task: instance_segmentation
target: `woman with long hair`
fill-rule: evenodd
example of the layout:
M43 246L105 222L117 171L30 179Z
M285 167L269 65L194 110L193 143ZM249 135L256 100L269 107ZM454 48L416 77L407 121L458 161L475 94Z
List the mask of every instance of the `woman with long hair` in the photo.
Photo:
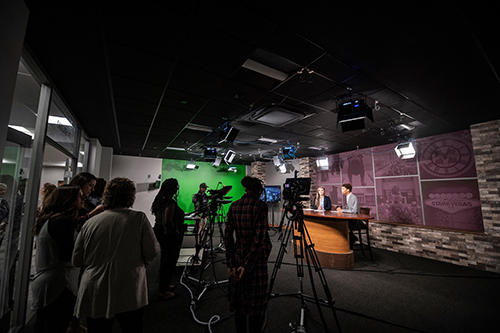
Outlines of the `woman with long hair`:
M250 332L261 332L263 321L263 313L266 307L268 299L268 273L267 268L268 258L272 247L268 232L268 207L266 203L259 199L263 191L263 184L259 179L247 176L241 181L246 193L238 200L232 203L228 212L224 239L226 250L226 257L229 275L229 295L230 309L235 312L236 333L247 333L247 319ZM236 243L233 237L236 233Z
M88 172L81 172L72 178L69 184L71 185L75 185L80 187L85 198L85 203L84 208L80 209L78 214L77 225L77 230L80 230L81 226L89 219L94 216L104 211L102 204L95 207L92 203L88 201L88 198L92 192L93 192L97 182L97 178L92 174Z
M327 196L325 194L325 189L323 186L319 186L321 187L318 187L317 192L315 199L313 203L313 209L322 210L331 210L331 199Z
M113 327L115 317L124 332L143 332L144 307L148 304L148 292L145 266L154 259L159 252L159 247L148 219L145 213L130 209L135 201L136 187L130 179L118 177L113 179L106 185L103 195L104 212L88 220L83 226L76 240L72 261L75 267L84 267L75 308L75 315L79 318L87 317L88 332L111 332Z
M184 211L177 205L177 199L179 188L178 180L171 178L164 181L159 191L152 204L151 210L155 217L155 222L154 231L157 239L161 247L161 259L159 273L159 296L167 300L172 298L176 295L170 291L174 286L170 284L172 275L177 262L182 244L184 232Z
M78 270L71 265L71 259L76 235L75 223L79 210L84 206L84 196L79 186L64 185L55 189L45 202L33 228L32 233L36 241L35 267L36 273L31 285L33 296L33 306L37 314L34 332L66 332L70 323L74 319L72 315L76 298L78 279Z

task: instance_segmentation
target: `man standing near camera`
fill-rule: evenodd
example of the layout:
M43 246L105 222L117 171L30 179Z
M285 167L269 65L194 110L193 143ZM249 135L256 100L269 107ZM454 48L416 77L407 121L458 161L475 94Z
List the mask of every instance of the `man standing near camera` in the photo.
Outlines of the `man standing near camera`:
M337 207L337 211L344 213L353 213L358 214L360 213L359 206L358 198L352 192L352 185L348 183L342 185L341 190L342 194L346 196L346 201L345 208ZM360 222L362 224L363 222L359 220L349 220L349 234L350 248L352 249L353 245L358 239L352 231L352 228L358 227Z
M194 203L195 211L199 216L203 218L207 216L208 214L208 197L206 193L207 187L208 187L205 182L204 182L199 185L199 191L195 194L193 195L192 202Z

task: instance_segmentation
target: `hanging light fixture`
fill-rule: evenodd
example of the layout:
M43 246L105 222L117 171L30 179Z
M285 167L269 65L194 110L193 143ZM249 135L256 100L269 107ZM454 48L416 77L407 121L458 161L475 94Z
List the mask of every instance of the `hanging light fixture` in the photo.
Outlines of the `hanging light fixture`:
M321 170L328 170L329 168L329 162L327 157L321 157L317 159L316 162L317 167Z
M197 166L195 162L192 161L190 162L186 165L186 169L188 170L192 170L197 169L200 167L198 166Z
M416 153L414 142L413 143L411 139L407 142L398 143L398 144L394 149L398 157L402 159L407 159L414 158Z

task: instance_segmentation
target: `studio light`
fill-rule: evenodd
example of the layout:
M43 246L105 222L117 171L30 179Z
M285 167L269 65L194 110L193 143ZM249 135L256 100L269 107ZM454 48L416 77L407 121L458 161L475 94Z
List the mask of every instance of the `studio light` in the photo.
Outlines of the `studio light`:
M328 170L329 168L329 162L327 157L321 157L316 160L316 164L319 169L322 170Z
M186 165L186 169L188 170L192 170L197 169L200 167L198 166L192 161L190 162Z
M217 156L215 160L211 165L214 167L218 167L220 164L222 160L223 159L219 156Z
M282 164L277 168L279 172L280 173L284 174L287 173L287 168L285 164L284 163Z
M283 158L286 159L292 159L296 157L296 153L297 149L295 146L291 145L292 146L285 147L284 146L282 150L283 152Z
M224 157L224 160L227 165L231 164L233 160L236 155L236 153L232 150L228 150Z
M416 151L413 143L410 139L408 142L403 142L398 144L394 149L398 157L402 159L407 159L414 158L416 153Z

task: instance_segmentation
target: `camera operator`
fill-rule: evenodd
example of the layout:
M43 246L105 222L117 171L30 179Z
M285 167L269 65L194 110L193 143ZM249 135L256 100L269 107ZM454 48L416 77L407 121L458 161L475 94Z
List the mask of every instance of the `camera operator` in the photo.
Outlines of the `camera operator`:
M225 233L225 238L226 257L229 274L229 292L230 310L235 312L236 333L247 333L247 318L250 332L262 332L263 315L268 299L268 273L267 268L268 258L272 247L268 232L268 208L266 203L259 199L263 191L262 182L256 178L245 176L241 182L246 192L240 199L232 203L228 212ZM232 236L236 232L236 243Z
M199 191L195 194L193 195L192 202L194 203L195 213L201 217L204 218L208 215L209 210L208 205L208 197L206 193L207 187L208 187L205 182L204 182L199 185Z

